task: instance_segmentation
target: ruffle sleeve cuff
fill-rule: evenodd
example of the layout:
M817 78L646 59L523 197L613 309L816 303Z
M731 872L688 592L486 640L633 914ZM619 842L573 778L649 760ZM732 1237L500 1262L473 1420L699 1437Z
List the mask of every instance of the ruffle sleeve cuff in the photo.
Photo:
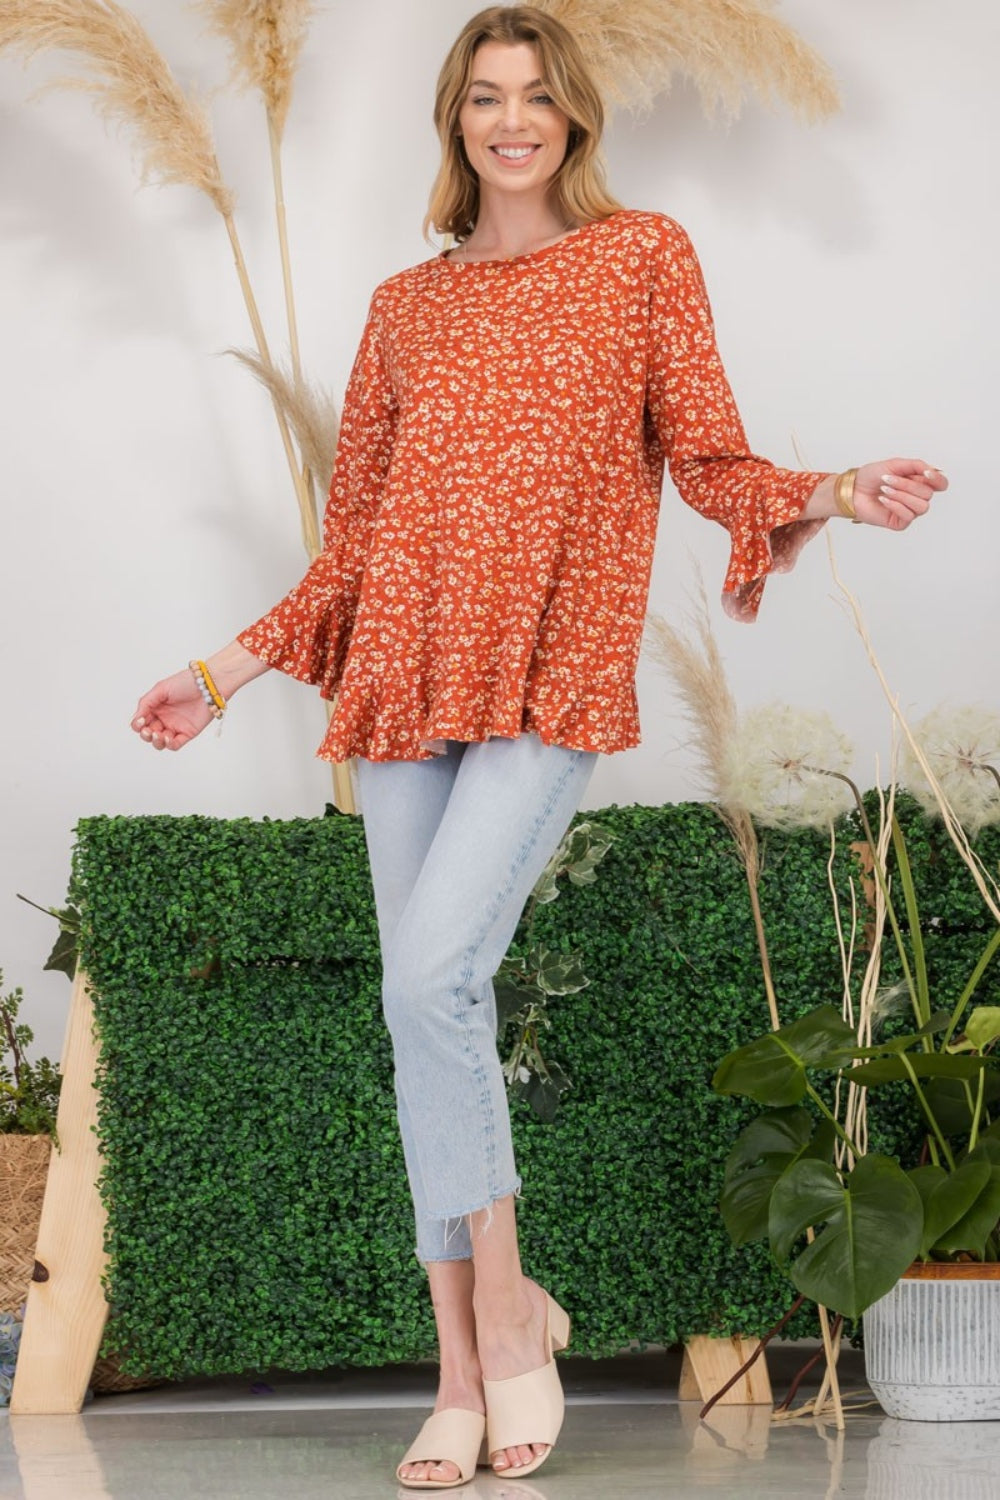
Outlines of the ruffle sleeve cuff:
M302 682L318 686L322 697L333 699L341 676L349 638L351 609L341 590L332 586L329 576L333 570L330 554L321 554L311 565L303 579L270 611L236 637L240 644L260 660Z
M823 473L774 469L766 484L757 489L754 498L736 507L735 512L724 520L731 537L731 554L723 587L722 604L727 615L741 623L753 623L758 615L767 577L772 572L790 572L802 549L826 525L824 520L800 520L799 515L817 486L827 476Z

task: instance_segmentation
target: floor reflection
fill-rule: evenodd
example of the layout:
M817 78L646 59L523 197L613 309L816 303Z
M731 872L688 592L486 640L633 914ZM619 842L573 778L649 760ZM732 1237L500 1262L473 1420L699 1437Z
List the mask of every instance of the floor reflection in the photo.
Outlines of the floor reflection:
M0 1417L0 1497L4 1500L197 1500L356 1500L416 1493L396 1486L394 1467L426 1412L417 1408L424 1392L381 1386L371 1371L356 1387L345 1375L308 1387L278 1383L263 1397L235 1386L143 1393L96 1402L78 1417ZM1000 1500L1000 1423L918 1423L890 1420L876 1407L850 1413L844 1433L813 1417L772 1423L769 1407L717 1407L701 1422L698 1404L676 1402L673 1388L639 1381L616 1388L605 1367L600 1377L584 1371L568 1381L569 1403L563 1439L545 1469L525 1480L503 1479L484 1469L458 1493L466 1500L679 1500L689 1497L738 1495L741 1500Z
M1000 1423L975 1421L930 1423L885 1418L867 1449L868 1483L865 1500L947 1500L997 1500L1000 1495Z

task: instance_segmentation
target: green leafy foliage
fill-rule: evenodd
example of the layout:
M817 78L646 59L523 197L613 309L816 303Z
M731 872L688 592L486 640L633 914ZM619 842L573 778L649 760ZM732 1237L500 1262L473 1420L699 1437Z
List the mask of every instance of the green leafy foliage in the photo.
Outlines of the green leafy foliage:
M893 819L892 849L905 919L899 920L891 893L892 868L877 873L886 898L895 951L887 938L887 968L895 959L904 981L889 992L902 992L918 1024L914 1032L880 1035L873 1045L861 1046L834 1006L824 1005L729 1052L716 1069L711 1085L720 1094L742 1096L776 1109L749 1124L731 1152L719 1206L735 1245L766 1236L773 1254L800 1292L852 1319L887 1292L914 1258L996 1260L1000 1255L1000 1122L991 1120L990 1107L999 1095L996 1048L1000 1037L1000 1006L987 1003L970 1008L972 997L997 976L991 962L1000 949L996 925L971 880L948 890L953 909L932 906L929 920L917 899L918 872L935 885L934 859L925 859L927 832L903 801L903 820ZM930 1161L905 1172L898 1161L876 1152L867 1155L839 1123L824 1096L832 1079L865 1088L874 1099L889 1091L910 1096L912 1114L921 1124ZM967 917L969 962L942 976L933 962L938 933L955 931L959 912ZM808 1098L826 1131L815 1150L812 1113L796 1107ZM792 1251L808 1232L809 1243L793 1258ZM931 997L947 1006L931 1012Z
M850 1050L856 1043L854 1032L831 1005L818 1007L807 1015L732 1052L723 1060L712 1079L712 1085L719 1093L744 1095L763 1105L777 1107L797 1104L806 1094L808 1086L807 1069L811 1067L836 1071L850 1059Z
M526 949L510 953L503 961L495 981L499 1037L511 1039L503 1068L511 1095L524 1099L540 1119L550 1124L555 1117L563 1093L570 1087L570 1079L559 1065L545 1059L541 1047L541 1034L552 1026L548 1008L549 999L577 993L590 984L578 955L551 949L534 940L534 920L537 909L554 901L560 893L559 877L565 874L573 885L586 886L595 883L597 867L614 841L606 829L585 820L572 826L553 855L532 892L522 924Z
M80 924L80 914L75 906L69 905L63 908L44 907L18 892L18 899L56 919L59 925L59 932L49 956L43 966L43 970L63 972L72 980L76 970Z
M16 988L6 995L0 995L0 1133L29 1134L50 1134L57 1142L56 1122L61 1078L57 1067L46 1056L33 1063L28 1058L27 1051L34 1039L32 1030L17 1018L24 999L22 989ZM0 971L0 989L3 984L3 975Z
M377 933L361 823L346 817L280 822L151 817L87 819L79 826L71 901L81 909L81 959L95 990L101 1048L99 1122L110 1260L106 1286L112 1310L105 1343L134 1374L185 1375L382 1363L431 1357L436 1342L424 1275L413 1255L413 1227L394 1109L391 1052L380 1014ZM669 1344L696 1332L763 1334L789 1307L790 1286L762 1242L733 1247L718 1209L726 1159L753 1106L709 1089L713 1060L753 1039L767 1014L742 868L727 831L710 805L606 808L589 816L613 839L595 881L565 880L559 899L535 907L531 944L523 927L511 952L526 957L530 945L577 960L589 984L554 1001L549 1047L574 1083L548 1124L522 1098L512 1108L523 1194L518 1213L525 1266L574 1311L574 1349L596 1357L636 1341ZM761 891L784 1020L791 1022L840 992L822 834L767 833ZM935 994L958 995L982 941L981 914L956 872L948 840L914 812L906 830L912 859L934 890L926 952ZM872 1149L917 1167L923 1130L899 1084L873 1092ZM790 1338L815 1333L815 1316L804 1311L785 1330ZM977 844L984 858L1000 857L1000 838L987 829ZM1000 1005L1000 983L990 970L978 999ZM794 1129L760 1148L795 1153ZM850 855L837 858L834 877L845 890ZM817 1160L830 1154L816 1130Z
M793 1247L812 1225L821 1225L814 1240L795 1258L790 1267L791 1281L804 1296L855 1319L875 1300L888 1292L917 1255L921 1236L922 1212L920 1196L896 1160L876 1153L861 1157L852 1171L841 1175L830 1162L797 1160L781 1175L770 1198L769 1236L776 1258L787 1262Z
M832 1158L835 1138L834 1130L828 1121L816 1122L812 1114L804 1108L788 1108L770 1112L753 1120L741 1134L728 1156L720 1204L724 1221L735 1244L740 1245L768 1237L771 1195L779 1180L795 1162L806 1158L827 1162Z

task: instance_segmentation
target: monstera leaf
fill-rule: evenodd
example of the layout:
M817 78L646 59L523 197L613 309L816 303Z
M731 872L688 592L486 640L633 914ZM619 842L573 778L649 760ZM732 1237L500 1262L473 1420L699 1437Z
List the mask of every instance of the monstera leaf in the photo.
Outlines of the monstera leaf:
M833 1006L823 1005L796 1021L751 1042L726 1055L712 1079L712 1087L717 1093L745 1095L768 1107L783 1107L798 1104L807 1091L807 1067L836 1070L850 1062L851 1049L856 1047L856 1035Z
M769 1112L752 1121L741 1134L728 1156L720 1207L727 1230L736 1246L767 1238L768 1233L770 1202L775 1186L794 1163L805 1158L830 1160L835 1134L829 1122L823 1120L815 1130L812 1116L803 1108L789 1108Z
M843 1178L831 1164L815 1160L799 1160L782 1175L771 1196L769 1231L772 1251L780 1263L788 1262L792 1249L809 1227L816 1227L816 1238L787 1267L793 1283L805 1296L852 1319L857 1317L876 1300L887 1293L919 1253L924 1212L919 1191L895 1161L879 1154L860 1157L852 1171Z

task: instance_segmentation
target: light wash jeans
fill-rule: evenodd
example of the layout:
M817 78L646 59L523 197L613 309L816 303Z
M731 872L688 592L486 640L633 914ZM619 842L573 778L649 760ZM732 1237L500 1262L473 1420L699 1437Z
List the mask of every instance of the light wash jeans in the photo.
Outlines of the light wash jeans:
M427 761L358 762L362 810L373 880L383 961L383 1003L394 1051L398 1116L417 1227L416 1254L423 1261L467 1259L472 1254L467 1215L521 1189L513 1154L506 1088L497 1047L493 977L509 946L527 898L570 823L597 760L596 754L544 745L536 735L467 744L447 741L445 753Z

